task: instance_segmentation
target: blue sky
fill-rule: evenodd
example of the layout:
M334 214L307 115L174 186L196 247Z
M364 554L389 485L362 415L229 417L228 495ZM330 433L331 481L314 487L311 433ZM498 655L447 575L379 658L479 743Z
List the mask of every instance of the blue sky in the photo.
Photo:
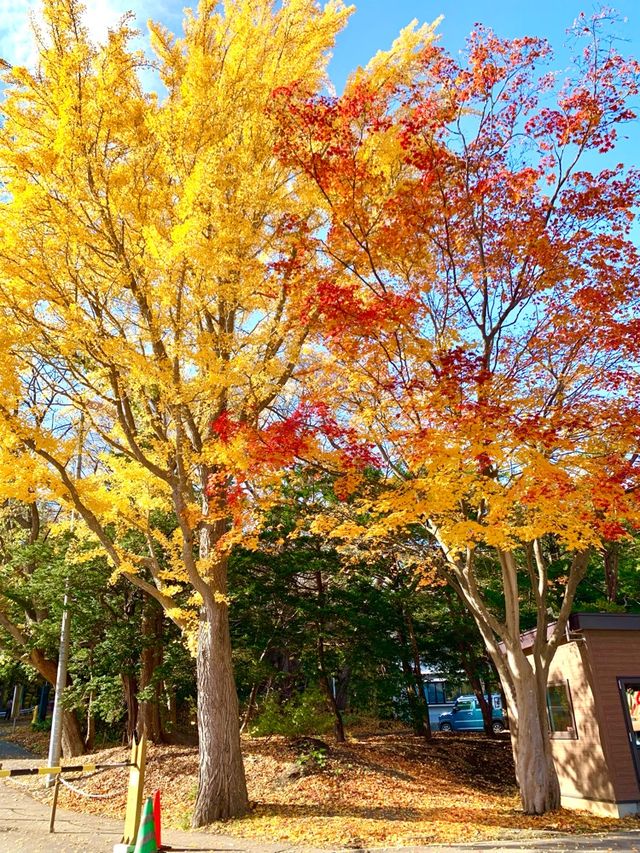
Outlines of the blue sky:
M388 47L399 30L414 18L430 22L443 15L444 19L439 28L442 45L455 54L464 47L466 37L477 21L492 28L498 35L509 37L535 35L548 38L556 52L559 68L566 67L567 54L563 47L566 40L566 31L581 11L590 14L601 6L587 0L485 0L481 2L470 0L360 0L348 27L342 34L336 49L331 69L335 84L340 88L350 67L365 63L376 50ZM640 2L636 0L618 0L613 6L626 21L618 27L620 34L628 43L624 45L624 51L640 57Z
M334 83L340 89L349 70L359 64L364 64L378 50L389 46L401 28L415 18L422 22L431 21L444 14L444 19L439 29L442 44L455 53L462 48L466 37L475 22L479 21L491 27L500 35L509 36L533 34L547 37L558 50L560 63L563 58L562 46L566 37L565 32L580 11L591 12L599 7L590 0L483 0L359 0L348 27L340 36L331 68ZM179 30L183 7L188 4L179 0L86 0L92 33L99 37L124 12L130 9L136 13L141 29L149 17L162 21L174 30ZM0 0L0 56L12 62L26 62L29 54L28 12L37 5L36 0ZM619 30L627 41L628 51L640 57L640 3L636 0L618 0L611 4L628 20Z
M454 54L464 48L465 40L475 22L481 22L494 29L497 34L506 37L536 35L548 38L556 53L554 66L558 71L568 66L569 58L564 46L567 37L566 31L581 11L591 14L601 6L589 0L447 0L359 0L348 25L339 38L330 68L331 77L339 92L349 72L359 65L365 64L378 50L388 48L401 29L414 19L430 22L443 15L439 29L441 44ZM131 9L136 15L139 28L145 32L148 18L161 21L175 32L181 30L182 10L186 4L180 0L86 0L89 29L97 40L104 35L108 26L116 22L123 13ZM38 0L0 0L0 56L11 63L28 64L33 54L29 25L29 11L37 8ZM622 51L640 57L640 0L617 0L613 5L626 21L619 24L618 32L625 41L621 46ZM627 163L640 160L640 120L625 130L630 139L622 145L621 155Z

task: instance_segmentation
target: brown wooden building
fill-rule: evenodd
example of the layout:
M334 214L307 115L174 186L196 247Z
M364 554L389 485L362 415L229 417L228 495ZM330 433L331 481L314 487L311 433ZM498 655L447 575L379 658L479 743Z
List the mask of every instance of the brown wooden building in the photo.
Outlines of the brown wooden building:
M571 615L566 640L557 650L549 675L547 697L553 751L561 788L563 807L584 809L611 816L622 816L640 813L640 615L592 613L576 613ZM532 632L521 637L525 650L533 644Z

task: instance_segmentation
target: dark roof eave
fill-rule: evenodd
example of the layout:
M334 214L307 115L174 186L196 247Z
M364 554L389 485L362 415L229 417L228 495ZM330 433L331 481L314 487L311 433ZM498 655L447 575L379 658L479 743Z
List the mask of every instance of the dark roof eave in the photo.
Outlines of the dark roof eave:
M640 614L620 613L588 613L579 612L570 614L569 621L569 629L573 631L596 630L635 630L640 631Z

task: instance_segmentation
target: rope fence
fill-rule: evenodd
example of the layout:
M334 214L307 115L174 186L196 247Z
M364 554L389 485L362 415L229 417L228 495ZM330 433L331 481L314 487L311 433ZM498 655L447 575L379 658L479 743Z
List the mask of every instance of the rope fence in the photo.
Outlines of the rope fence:
M54 833L54 828L60 783L78 795L88 798L101 800L112 799L122 795L122 791L117 791L107 794L97 794L80 789L63 778L62 774L72 772L89 773L90 775L83 778L88 779L102 772L116 768L130 768L135 765L130 762L94 764L86 764L30 768L12 768L3 769L0 764L0 778L11 778L29 776L55 776L55 783L51 808L49 828L50 833ZM75 782L84 777L78 777Z
M61 776L60 779L61 784L78 795L93 799L105 800L112 799L119 796L122 796L122 791L116 791L111 793L105 794L92 793L81 789L75 786Z
M104 794L93 793L79 788L63 778L63 774L70 773L91 774L87 777L81 776L72 780L75 782L88 779L101 772L117 768L129 768L129 774L124 832L121 844L115 847L125 849L135 845L141 815L142 799L146 762L146 739L143 734L140 738L136 735L133 739L130 760L126 762L79 764L73 765L20 768L3 768L0 763L0 778L12 778L24 776L55 776L54 788L49 827L49 832L53 834L60 785L63 785L78 795L92 799L111 799L122 795L121 791Z

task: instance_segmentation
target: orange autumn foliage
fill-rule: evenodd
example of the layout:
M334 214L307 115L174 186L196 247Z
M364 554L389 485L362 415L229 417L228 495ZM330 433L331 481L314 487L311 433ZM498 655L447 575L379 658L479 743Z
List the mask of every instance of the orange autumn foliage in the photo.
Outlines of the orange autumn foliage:
M510 712L514 749L525 810L539 814L560 802L544 715L544 678L564 630L578 584L595 549L640 528L639 478L640 255L631 230L640 195L640 170L610 163L620 126L634 118L630 103L638 91L639 62L622 56L606 33L606 15L576 21L577 60L567 80L537 71L552 57L547 42L533 37L505 40L478 26L461 61L430 41L397 44L383 64L377 59L351 77L342 97L310 97L299 84L275 92L272 107L285 128L279 144L280 158L300 171L299 194L312 197L325 213L325 230L319 238L327 267L333 274L330 299L319 290L328 370L322 385L323 399L333 399L346 425L376 447L383 461L378 478L355 502L359 523L330 511L315 527L337 538L368 540L402 534L427 553L439 553L440 569L471 611L501 677ZM539 638L531 662L519 647L521 578L533 590ZM493 560L503 596L498 608L485 596L478 561ZM554 574L565 575L562 602L547 641L549 590Z

